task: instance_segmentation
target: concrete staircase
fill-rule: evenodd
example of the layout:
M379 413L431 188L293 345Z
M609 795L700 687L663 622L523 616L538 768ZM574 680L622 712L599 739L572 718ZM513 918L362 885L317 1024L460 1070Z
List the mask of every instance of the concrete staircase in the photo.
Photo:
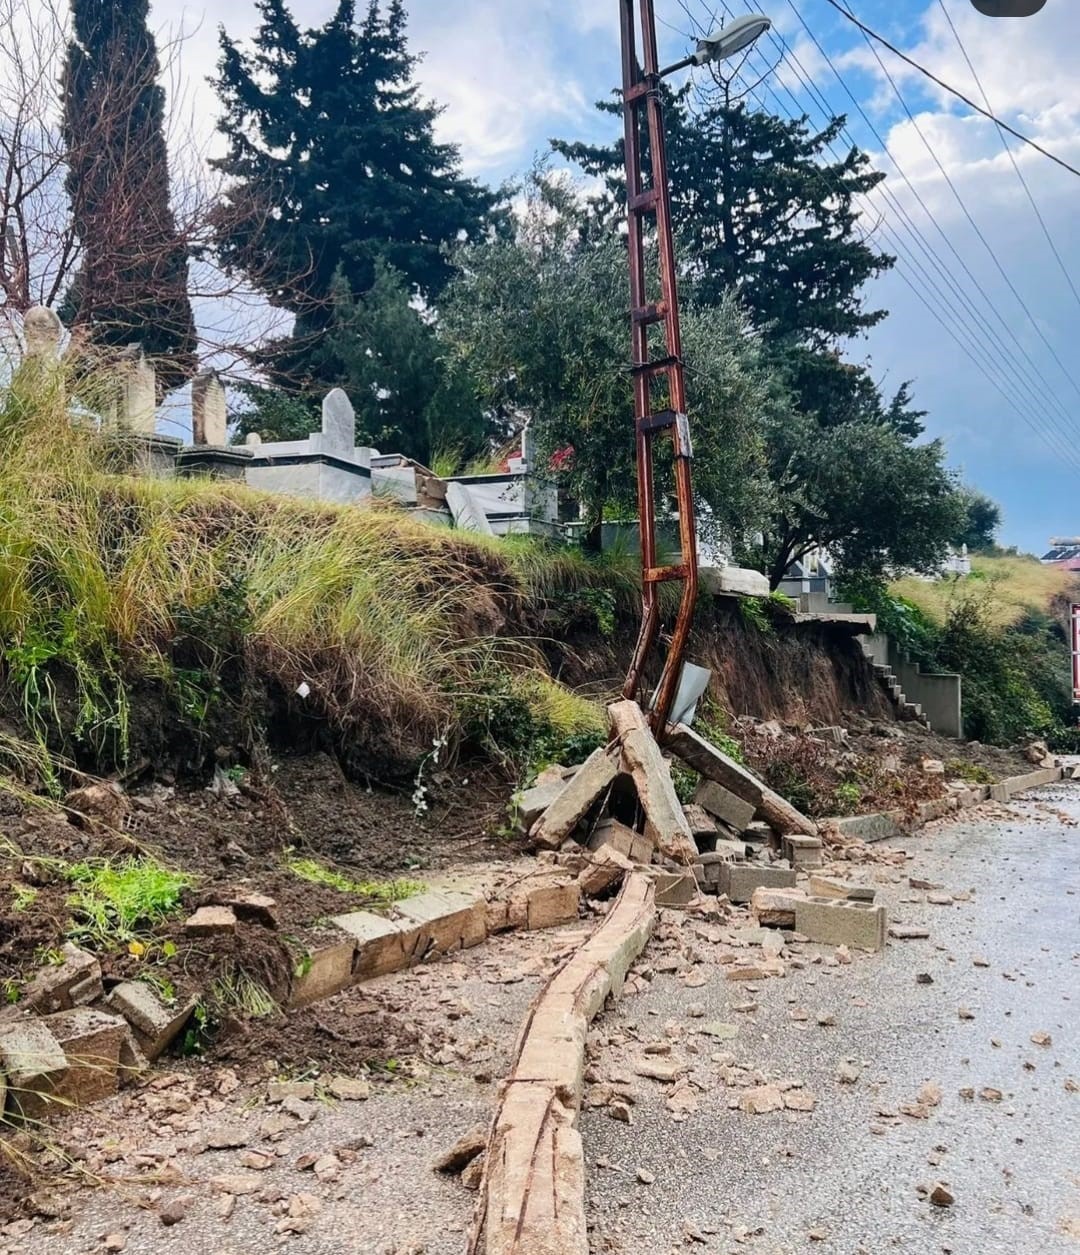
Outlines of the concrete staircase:
M895 673L891 667L876 660L863 638L859 638L859 643L871 664L875 675L896 708L901 720L918 722L928 729L932 730L930 722L924 714L920 704L908 700Z

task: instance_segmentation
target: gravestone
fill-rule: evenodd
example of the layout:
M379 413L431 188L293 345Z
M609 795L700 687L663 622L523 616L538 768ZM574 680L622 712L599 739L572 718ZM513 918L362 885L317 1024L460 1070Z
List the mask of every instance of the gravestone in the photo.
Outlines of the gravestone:
M133 344L123 351L118 361L117 376L119 394L117 420L120 428L142 435L154 435L156 428L156 385L154 368L144 355L141 345Z
M41 306L34 306L24 314L23 325L25 348L24 358L47 362L54 361L58 358L60 340L63 329L61 321L53 310Z
M351 458L355 448L355 414L351 403L346 393L341 388L335 388L328 393L322 403L322 448L324 452L347 453Z
M225 446L228 440L227 433L228 420L226 394L220 379L215 371L208 369L199 372L192 381L192 413L193 443L197 445Z

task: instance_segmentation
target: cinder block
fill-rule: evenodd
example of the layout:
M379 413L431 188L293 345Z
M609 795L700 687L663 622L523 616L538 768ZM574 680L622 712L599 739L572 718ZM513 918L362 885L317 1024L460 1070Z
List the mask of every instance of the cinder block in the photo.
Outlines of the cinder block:
M822 843L819 838L796 834L787 834L781 837L781 847L784 855L794 868L810 869L822 866L824 861Z
M795 929L814 942L832 945L841 945L878 952L885 945L886 923L885 906L856 901L811 897L795 903Z
M841 817L829 821L836 827L843 836L854 837L868 843L902 838L906 835L902 825L904 816L902 811L887 811L873 814Z
M796 888L780 888L759 887L751 894L751 907L759 925L765 926L789 928L795 926L795 914L797 906L801 901L805 901L807 896L803 890Z
M835 899L846 899L873 902L875 898L875 889L871 886L856 884L820 874L811 874L809 882L809 894L813 896Z
M695 792L694 802L702 807L709 813L729 825L737 832L743 831L753 820L756 807L714 781L704 779Z
M756 889L761 888L783 889L794 888L796 884L796 871L792 868L783 868L753 863L725 864L720 871L719 882L720 892L725 894L733 904L750 902Z
M20 1005L44 1015L89 1004L103 995L102 972L97 957L67 942L62 949L62 963L42 969L24 989Z

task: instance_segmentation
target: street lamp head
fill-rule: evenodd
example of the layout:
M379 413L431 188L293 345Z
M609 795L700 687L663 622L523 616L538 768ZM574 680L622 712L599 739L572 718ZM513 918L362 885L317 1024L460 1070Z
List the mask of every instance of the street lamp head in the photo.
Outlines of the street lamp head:
M748 14L734 20L724 27L713 32L709 36L698 41L692 60L698 65L725 60L735 55L749 46L771 27L771 20L764 16Z

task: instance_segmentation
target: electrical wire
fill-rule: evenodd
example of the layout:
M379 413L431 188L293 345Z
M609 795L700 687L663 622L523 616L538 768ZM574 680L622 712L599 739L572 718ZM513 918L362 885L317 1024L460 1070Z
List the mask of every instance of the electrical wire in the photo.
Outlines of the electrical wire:
M996 123L996 128L1004 149L1020 182L1059 268L1079 306L1080 306L1080 294L1065 264L1060 252L1001 126ZM992 111L991 103L978 73L943 0L938 0L939 6L961 52L987 108Z
M985 117L1072 174L1080 176L1080 170L1048 150L1037 142L1000 119L987 109L981 107L959 90L945 82L928 69L896 47L885 38L861 21L837 0L825 0L835 9L860 29L867 41L873 40L881 44L907 64L932 81L942 89L959 99L974 111Z
M906 264L917 271L922 282L931 288L956 322L955 326L945 322L938 311L926 298L926 294L904 274L900 276L973 362L980 368L1007 402L1060 457L1080 469L1075 450L1059 429L1043 427L1039 420L1041 416L1033 404L1029 392L1033 385L1020 383L1009 371L1018 369L1005 353L990 351L977 331L916 257L904 258L904 246L897 247L898 237L894 228L887 232L891 245ZM979 320L979 313L944 265L941 260L898 201L894 197L892 203L905 221L906 227L957 299ZM834 116L832 108L816 87L794 52L781 37L782 53L788 59L801 83L818 101L827 123ZM787 84L783 84L798 113L805 115L797 98ZM783 105L770 85L767 90L783 111ZM858 147L848 131L847 137L854 147ZM735 16L725 2L729 16ZM882 223L879 228L885 235L886 229ZM839 160L830 147L834 160ZM958 334L957 327L962 329L963 335Z

